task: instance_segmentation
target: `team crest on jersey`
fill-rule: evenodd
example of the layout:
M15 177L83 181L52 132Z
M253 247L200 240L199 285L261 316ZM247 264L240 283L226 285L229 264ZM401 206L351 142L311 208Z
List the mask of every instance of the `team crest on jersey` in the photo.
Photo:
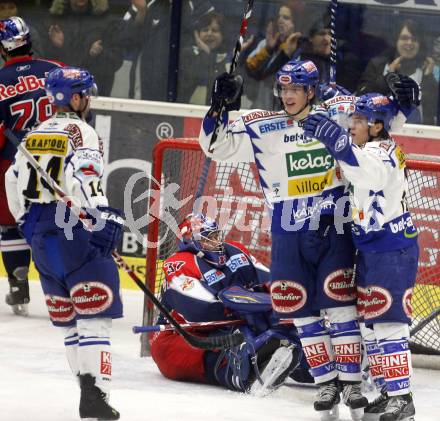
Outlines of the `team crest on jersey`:
M76 314L72 301L69 297L64 297L46 294L45 299L49 314L50 317L53 322L70 322L75 318Z
M324 282L324 290L327 296L335 300L345 302L354 300L356 297L356 292L354 284L353 269L342 269L331 273L327 277Z
M101 282L94 281L90 282L84 282L76 284L70 291L73 304L77 313L81 315L90 315L102 312L109 308L113 302L113 292L109 287Z
M356 302L357 312L359 316L360 317L364 317L365 313L365 299L366 289L362 287L358 286L357 287L357 304Z
M250 264L248 259L244 253L240 253L231 257L226 263L226 266L231 270L229 271L234 272L240 268L245 266L249 266L249 264Z
M74 124L69 124L63 129L68 132L70 138L73 144L73 147L75 150L83 146L83 139L82 135L81 130L78 125Z
M170 261L172 262L168 262L164 263L163 267L167 275L171 275L179 271L185 264L185 262L183 261Z
M220 281L226 277L226 275L221 271L217 269L213 269L203 274L208 285L210 286Z
M180 285L180 287L182 291L186 291L191 290L195 286L194 282L194 278L185 277L183 281Z
M307 298L307 291L302 285L297 282L289 280L280 280L272 283L271 286L271 298L273 309L280 313L290 313L299 310L305 305Z
M370 319L378 317L386 313L392 305L393 299L390 293L387 289L375 285L369 287L365 289L364 302L364 319Z
M408 318L412 317L413 310L412 303L413 288L407 288L405 292L402 299L402 303L403 309Z

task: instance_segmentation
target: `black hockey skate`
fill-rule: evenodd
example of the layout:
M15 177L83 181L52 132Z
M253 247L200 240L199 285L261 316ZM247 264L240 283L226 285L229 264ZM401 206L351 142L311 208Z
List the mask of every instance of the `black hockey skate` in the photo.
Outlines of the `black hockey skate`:
M119 412L110 406L107 401L107 395L98 388L95 384L95 377L89 374L79 375L81 391L80 405L79 408L80 418L84 420L89 419L87 420L109 421L118 420L120 416Z
M350 383L342 382L342 396L344 404L348 406L350 410L352 421L361 421L364 412L362 408L366 407L368 404L368 399L362 395L361 390L361 383Z
M390 399L386 392L380 392L382 393L364 408L364 414L361 421L378 421L381 414L384 413L388 403Z
M395 396L391 396L389 400L386 408L383 414L379 416L379 421L414 421L415 411L412 395L410 394Z
M15 315L28 316L28 304L30 300L29 293L29 284L27 279L19 280L11 277L8 279L9 283L10 289L9 293L5 296L5 302L10 305Z
M339 386L336 379L331 381L320 384L318 392L317 399L314 403L314 409L321 412L321 421L334 421L339 419L339 412L338 405L340 402Z

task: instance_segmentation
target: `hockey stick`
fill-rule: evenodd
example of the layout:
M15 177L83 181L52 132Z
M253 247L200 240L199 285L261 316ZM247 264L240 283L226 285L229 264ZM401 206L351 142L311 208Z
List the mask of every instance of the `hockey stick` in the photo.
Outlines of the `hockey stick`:
M331 17L330 15L331 21L330 23L331 37L330 64L330 86L334 88L336 87L336 56L337 50L336 27L336 22L338 2L337 0L331 0Z
M246 321L242 319L235 320L214 321L202 322L190 322L179 325L184 329L188 329L209 330L216 328L227 326L233 326L246 324ZM174 326L170 324L157 324L159 325L139 326L134 326L132 330L134 334L142 333L147 332L152 332L173 331L175 330ZM282 325L293 325L294 323L293 319L280 319L277 326Z
M233 73L237 65L239 56L243 45L244 37L246 34L248 26L248 21L252 13L254 0L248 0L246 8L241 21L239 37L238 38L234 50L229 70L230 75ZM207 156L205 160L197 190L195 199L201 198L206 183L210 165L212 160L213 159ZM214 128L210 141L208 152L212 153L213 146L217 139L221 118L221 116L224 106L223 102L216 117Z
M200 337L191 334L182 329L179 323L156 297L152 291L140 280L136 274L116 251L112 251L112 256L119 267L123 269L159 310L164 315L179 334L192 346L203 349L221 349L233 347L238 345L244 341L244 336L239 332L228 335L213 337ZM72 205L72 202L66 194L61 188L39 164L32 154L27 150L10 129L6 129L5 134L8 138L26 158L30 164L46 182L49 187L53 190L54 194L58 199L66 204L83 224L86 229L91 230L90 224L80 216L86 214L85 211Z

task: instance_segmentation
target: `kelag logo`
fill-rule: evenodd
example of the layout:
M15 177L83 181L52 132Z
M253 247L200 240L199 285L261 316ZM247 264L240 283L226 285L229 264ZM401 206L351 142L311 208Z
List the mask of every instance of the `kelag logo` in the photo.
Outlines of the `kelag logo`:
M303 151L286 154L286 160L288 176L290 177L299 175L310 174L315 174L327 171L329 169L334 165L334 158L324 149L318 149L305 152Z

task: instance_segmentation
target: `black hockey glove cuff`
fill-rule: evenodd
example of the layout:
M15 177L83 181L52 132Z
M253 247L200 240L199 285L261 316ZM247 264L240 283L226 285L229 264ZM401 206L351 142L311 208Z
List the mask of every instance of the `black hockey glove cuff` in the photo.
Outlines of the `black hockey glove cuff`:
M416 107L420 105L420 88L417 82L413 79L407 76L396 73L389 73L384 77L389 87L392 92L394 97L398 104L401 108Z
M239 110L241 106L241 98L243 91L243 78L239 75L231 75L228 73L224 73L219 76L216 79L213 86L211 96L211 107L208 113L209 117L215 113L219 113L223 110L228 111Z

